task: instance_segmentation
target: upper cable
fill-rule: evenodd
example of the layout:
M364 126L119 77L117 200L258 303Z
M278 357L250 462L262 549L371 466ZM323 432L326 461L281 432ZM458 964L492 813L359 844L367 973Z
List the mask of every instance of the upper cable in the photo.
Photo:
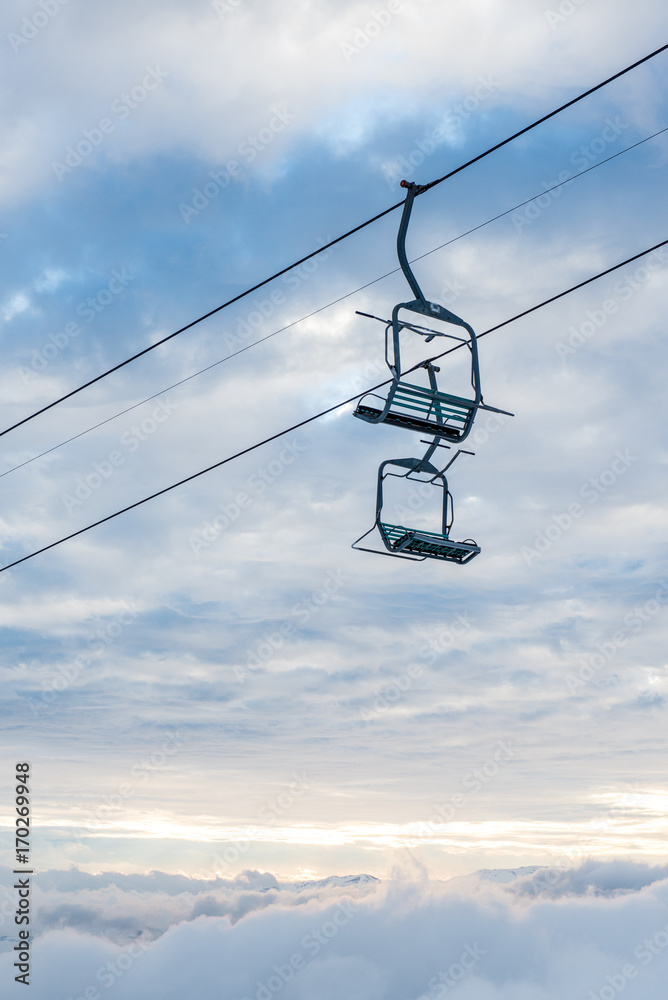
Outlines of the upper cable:
M262 287L351 236L403 205L402 201L393 205L338 237L271 275L194 320L70 391L66 393L1 431L0 437L21 426L141 357L168 341L256 291ZM648 54L518 131L435 180L418 188L416 196L421 194L442 183L550 119L668 49L668 42Z

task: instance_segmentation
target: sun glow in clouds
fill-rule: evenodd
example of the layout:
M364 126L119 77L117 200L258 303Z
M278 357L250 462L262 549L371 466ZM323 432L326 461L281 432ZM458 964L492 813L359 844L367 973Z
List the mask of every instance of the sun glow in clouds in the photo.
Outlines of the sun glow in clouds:
M320 849L324 852L322 866L327 869L327 851L333 848L356 847L378 852L434 847L454 853L481 852L512 856L541 857L557 854L580 857L594 852L604 858L624 854L631 843L637 856L656 858L668 856L668 845L665 838L665 815L657 807L663 800L650 798L644 809L626 806L628 816L593 820L583 823L569 822L524 821L440 822L437 816L428 821L403 824L367 823L318 826L310 824L271 827L222 826L206 820L192 826L164 818L87 823L85 831L78 827L76 839L82 844L97 838L142 839L180 842L185 845L278 845ZM49 825L44 832L48 836L48 828L61 834L70 827L63 823Z

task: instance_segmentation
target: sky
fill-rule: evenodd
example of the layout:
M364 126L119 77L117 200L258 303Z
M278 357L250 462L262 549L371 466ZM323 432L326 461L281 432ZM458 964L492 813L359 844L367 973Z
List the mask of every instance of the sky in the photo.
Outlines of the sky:
M349 547L374 521L377 467L384 459L419 455L416 435L352 419L350 404L0 574L3 767L0 836L7 869L14 858L14 763L31 762L32 860L37 870L140 877L153 870L201 885L258 870L284 883L367 872L384 886L366 897L369 943L385 920L451 906L428 886L481 869L627 864L658 873L666 863L666 617L664 324L668 254L664 247L491 333L479 342L484 399L515 417L482 413L449 478L455 506L454 537L475 539L482 552L468 566L382 559ZM428 184L665 43L668 15L654 1L396 0L376 4L323 0L114 3L8 0L1 15L0 255L1 421L5 429L402 200L401 178ZM0 438L0 568L337 404L386 378L381 327L355 310L383 317L410 294L396 266L397 210ZM665 226L668 56L665 52L416 199L406 245L426 297L450 308L481 333L668 238ZM478 915L526 912L570 930L564 950L578 947L567 907L630 927L635 906L658 932L667 922L662 874L618 899L573 886L573 900L475 896ZM394 996L369 944L359 998ZM416 495L395 493L389 506L436 528L435 508ZM525 988L526 1000L567 994L551 971ZM492 977L487 993L471 979L457 987L462 1000L512 996ZM441 382L467 376L458 355L441 363ZM202 940L219 933L228 911L215 911L202 923ZM600 991L616 970L603 961L587 988ZM310 995L306 969L283 994ZM415 1000L426 990L430 975L401 987ZM176 915L185 948L195 924ZM415 338L407 353L419 362L426 346ZM63 999L85 984L65 977ZM281 899L267 919L283 927ZM225 986L239 1000L252 983ZM72 875L72 895L91 891ZM82 933L65 919L64 935Z

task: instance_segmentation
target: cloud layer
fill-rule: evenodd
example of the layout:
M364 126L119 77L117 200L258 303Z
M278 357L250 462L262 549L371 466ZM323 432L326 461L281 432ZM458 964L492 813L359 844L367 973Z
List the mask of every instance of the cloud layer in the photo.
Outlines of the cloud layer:
M330 888L298 894L288 887L258 893L238 883L219 886L176 885L174 878L155 873L150 880L105 875L105 888L80 888L83 877L75 872L44 874L41 933L33 940L35 972L31 995L40 1000L53 997L53 982L62 984L62 996L139 1000L150 993L172 1000L209 996L229 1000L256 1000L354 997L358 1000L435 1000L453 994L468 1000L560 1000L565 996L593 995L605 1000L619 993L648 1000L663 998L668 940L668 884L665 869L613 864L558 871L549 868L500 886L484 880L466 884L396 882L356 892ZM0 958L1 972L6 978L11 957L6 951Z

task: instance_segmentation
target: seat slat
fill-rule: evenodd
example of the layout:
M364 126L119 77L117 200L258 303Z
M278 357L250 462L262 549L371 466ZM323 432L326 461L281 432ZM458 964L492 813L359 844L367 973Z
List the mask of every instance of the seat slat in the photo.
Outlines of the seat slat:
M433 406L417 406L410 403L397 402L395 397L392 404L399 406L403 409L408 409L425 414L429 414L436 411L437 407ZM444 415L454 419L465 420L467 415L457 411L453 411L451 412L445 412ZM440 407L441 411L445 408Z
M396 551L407 552L459 562L468 561L480 552L480 548L475 543L455 542L451 540L446 536L434 533L409 529L402 526L379 522L379 528L389 548ZM405 544L400 544L408 538Z
M454 419L465 420L471 408L469 407L463 412L464 408L457 409L451 406L447 406L439 401L429 401L425 400L423 404L418 400L413 400L409 402L398 400L396 394L393 399L393 404L401 407L405 409L410 409L424 413L435 412L439 409L446 415Z
M451 394L438 391L434 391L424 386L416 386L410 383L403 382L399 382L396 388L396 392L406 389L414 391L416 394L425 395L446 402L450 402L467 407L474 405L473 401L468 399Z
M461 440L467 436L474 418L477 406L474 401L432 390L426 387L399 382L390 389L389 408L382 419L385 422L419 432L433 433L453 441ZM360 400L355 411L355 415L374 423L380 420L384 408L382 404L378 407L368 405L364 400Z
M460 409L468 409L475 404L471 401L463 401L453 400L446 397L441 397L437 394L434 395L425 393L409 392L403 392L398 389L394 393L394 398L402 398L411 399L417 402L423 402L431 405L437 403L444 406L449 406Z

